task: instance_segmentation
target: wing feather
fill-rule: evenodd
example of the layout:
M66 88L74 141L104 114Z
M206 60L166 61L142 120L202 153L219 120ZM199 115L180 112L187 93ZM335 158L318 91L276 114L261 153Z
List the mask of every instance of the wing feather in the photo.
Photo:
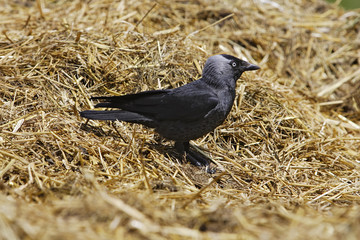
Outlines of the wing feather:
M131 112L138 113L155 120L162 121L172 120L191 121L198 120L204 118L208 112L215 108L218 103L218 98L211 88L200 82L196 81L175 89L147 91L129 95L109 97L96 97L92 99L99 99L107 101L98 104L94 107L102 107L117 108Z

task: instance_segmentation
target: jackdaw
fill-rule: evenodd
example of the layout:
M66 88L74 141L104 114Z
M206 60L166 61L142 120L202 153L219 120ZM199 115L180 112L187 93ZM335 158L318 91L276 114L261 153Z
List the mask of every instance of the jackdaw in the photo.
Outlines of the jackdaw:
M225 120L232 107L235 97L236 82L240 77L243 72L261 69L258 66L239 59L230 55L222 54L212 56L206 61L201 78L195 81L174 89L154 90L120 96L109 96L93 97L90 99L99 99L104 101L97 104L94 108L115 108L120 110L103 111L89 110L80 112L80 115L85 118L97 120L116 120L141 124L153 128L162 136L168 139L175 141L175 147L178 153L196 166L208 166L210 162L208 158L193 149L189 147L189 141L200 137L213 130Z

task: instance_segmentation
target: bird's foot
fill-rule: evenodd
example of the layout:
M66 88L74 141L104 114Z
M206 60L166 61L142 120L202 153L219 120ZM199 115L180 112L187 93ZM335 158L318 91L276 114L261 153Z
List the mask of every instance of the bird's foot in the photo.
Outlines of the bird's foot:
M184 157L185 159L193 165L199 167L205 167L206 172L212 174L213 174L217 171L216 170L215 168L211 168L210 165L211 159L205 155L201 153L191 149L191 150L185 152Z
M212 174L213 174L217 171L216 170L215 168L211 168L210 165L211 159L210 159L206 156L198 152L191 150L190 151L186 151L184 155L184 158L193 165L197 166L198 167L205 167L206 172Z
M175 146L178 152L180 153L184 160L189 162L193 165L197 166L198 167L205 167L206 171L207 172L212 174L216 172L216 170L211 168L210 167L211 159L204 154L203 154L192 147L189 146L191 145L187 142L183 143L178 143L178 141L175 145Z
M187 161L196 166L201 167L205 167L210 165L211 160L206 156L200 153L193 150L189 150L184 153L184 157L185 157Z

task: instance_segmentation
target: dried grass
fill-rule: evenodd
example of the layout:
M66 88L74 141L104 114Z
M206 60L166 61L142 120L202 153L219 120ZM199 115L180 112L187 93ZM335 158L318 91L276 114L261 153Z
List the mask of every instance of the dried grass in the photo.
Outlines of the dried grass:
M2 239L241 239L358 239L360 226L360 134L359 93L360 38L359 11L345 12L336 6L318 0L270 1L255 0L223 1L148 1L42 1L19 0L14 3L2 0L0 12L0 178L0 235ZM245 58L262 67L260 71L245 74L239 82L235 106L224 124L201 139L194 141L195 146L210 153L218 168L217 174L212 175L187 164L180 164L168 155L171 143L161 139L150 129L134 124L91 121L85 125L77 112L93 107L90 96L131 93L149 89L174 88L198 78L206 57L223 52Z

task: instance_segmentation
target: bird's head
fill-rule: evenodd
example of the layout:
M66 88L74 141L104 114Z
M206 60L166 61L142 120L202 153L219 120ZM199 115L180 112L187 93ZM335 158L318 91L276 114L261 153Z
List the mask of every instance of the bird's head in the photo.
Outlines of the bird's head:
M208 58L204 66L202 78L212 82L221 84L222 81L231 81L230 84L235 86L235 82L239 79L243 72L248 71L257 70L261 68L256 65L251 64L243 60L237 58L233 56L225 54L215 55Z

